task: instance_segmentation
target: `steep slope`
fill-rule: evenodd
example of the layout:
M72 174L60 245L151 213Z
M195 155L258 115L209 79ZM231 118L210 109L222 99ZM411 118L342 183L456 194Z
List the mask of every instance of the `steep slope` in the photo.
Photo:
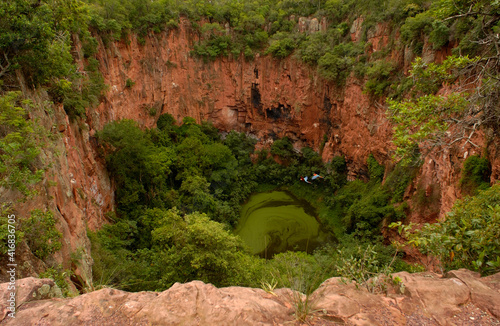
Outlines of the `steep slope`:
M102 103L95 109L87 108L87 121L69 121L61 106L56 106L51 114L42 109L31 113L33 119L38 117L54 136L53 147L44 149L45 162L54 162L42 187L41 195L34 200L15 206L19 216L28 216L28 212L35 207L46 207L55 213L64 237L63 248L53 259L65 268L75 270L74 282L83 286L91 284L91 260L85 227L95 229L106 222L105 214L114 209L113 186L95 146L95 132L111 121L122 119L133 119L145 127L152 127L161 113L170 113L179 121L188 115L199 121L209 120L222 131L237 130L253 134L259 139L259 146L265 146L278 137L289 136L297 149L308 145L321 152L325 162L337 155L344 155L348 163L349 179L366 176L366 158L372 152L378 161L390 166L392 149L389 143L392 128L387 119L383 104L372 100L363 91L363 84L352 76L342 88L321 79L314 68L298 61L292 56L282 60L274 59L270 56L257 56L252 62L241 58L221 58L209 63L190 55L191 44L198 38L189 21L181 19L178 30L147 35L144 46L139 44L136 36L131 35L128 42L100 43L98 55L100 70L109 88ZM468 156L481 153L479 148L469 146L431 154L421 168L419 176L407 190L406 199L424 188L426 196L433 196L433 208L421 211L413 211L413 220L432 220L448 211L460 193L457 186L463 160ZM379 51L387 44L389 31L386 25L380 24L368 37L373 52ZM411 52L401 46L402 50L394 50L390 57L406 69L413 58ZM43 270L36 258L27 256L21 259L29 264L19 272L21 276L33 275ZM493 168L492 181L499 179L499 165L495 142L489 145ZM435 53L424 45L424 57L428 60L440 60L447 50ZM320 27L304 18L302 30L310 34ZM361 23L357 19L351 29L351 36L354 41L360 37ZM43 91L29 95L38 105L49 98ZM477 134L473 140L478 144L485 144L485 135ZM77 44L75 55L81 63L84 59L81 49ZM12 199L16 195L8 192L4 197ZM80 257L71 256L75 252L80 252Z
M254 134L262 146L278 137L289 136L297 149L307 145L321 152L325 162L337 155L345 155L351 180L366 176L366 159L372 152L378 161L391 166L392 147L388 141L391 137L392 127L387 118L384 104L363 92L363 83L353 77L348 78L345 86L339 87L320 78L315 68L295 59L293 55L283 60L274 59L270 56L257 56L253 61L247 61L243 58L222 58L210 63L190 55L191 44L199 38L188 20L181 20L179 28L173 31L149 35L143 47L133 35L128 43L112 43L106 49L101 43L99 57L102 74L110 88L103 103L94 111L89 112L91 133L101 128L107 122L119 119L132 119L147 127L154 126L156 118L163 113L171 113L178 121L187 116L194 117L198 121L207 120L223 131L236 130ZM427 159L421 169L420 175L408 189L407 198L420 189L433 189L435 205L427 214L435 218L450 210L453 203L460 194L457 185L463 160L471 155L481 154L481 149L466 143L464 147L432 153ZM368 36L372 53L382 50L388 43L390 31L386 24L380 24ZM400 43L392 51L389 57L403 69L407 69L415 55ZM427 62L440 61L449 54L450 48L434 52L430 45L424 45L423 56ZM495 143L489 145L492 162L492 181L497 180L499 176ZM357 19L351 27L351 39L360 39L362 19ZM485 136L480 134L473 137L476 144L485 144ZM134 85L127 88L127 80L133 81ZM313 32L304 28L305 33Z

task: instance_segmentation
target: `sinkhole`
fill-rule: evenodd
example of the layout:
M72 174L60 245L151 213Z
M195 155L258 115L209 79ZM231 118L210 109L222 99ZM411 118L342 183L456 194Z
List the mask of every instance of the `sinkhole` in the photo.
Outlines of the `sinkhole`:
M269 259L275 254L288 251L302 251L311 253L321 245L332 241L332 235L322 230L321 225L318 221L315 209L305 200L298 199L288 191L281 190L254 194L248 200L242 207L240 219L235 231L251 249L253 253Z

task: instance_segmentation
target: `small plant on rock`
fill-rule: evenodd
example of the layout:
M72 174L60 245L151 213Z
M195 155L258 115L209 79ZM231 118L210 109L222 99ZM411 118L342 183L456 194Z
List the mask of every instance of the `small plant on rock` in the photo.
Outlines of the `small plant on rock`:
M135 84L135 83L132 79L128 78L127 77L126 83L126 87L128 88L132 88Z
M354 281L356 288L363 287L372 293L384 292L387 288L388 281L392 279L391 274L392 270L391 266L394 261L397 254L397 250L390 264L382 266L381 267L377 259L377 253L374 249L374 245L369 245L364 248L359 246L355 254L347 256L339 249L339 260L336 265L337 273L342 276L341 278L344 283Z
M22 223L22 228L25 233L25 239L33 254L40 259L43 260L60 249L62 245L60 240L62 237L61 231L60 233L55 226L56 221L51 211L44 212L38 208L31 211L31 217Z

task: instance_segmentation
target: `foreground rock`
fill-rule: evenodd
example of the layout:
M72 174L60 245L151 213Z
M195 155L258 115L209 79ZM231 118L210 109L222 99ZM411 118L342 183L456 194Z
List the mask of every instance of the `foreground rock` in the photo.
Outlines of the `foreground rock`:
M291 290L283 289L268 293L260 289L233 287L219 289L197 280L186 284L176 284L168 290L160 293L148 292L130 293L113 289L104 289L72 298L63 299L53 281L28 278L18 281L17 310L15 319L8 316L6 300L8 294L7 283L0 285L2 325L239 325L288 325L301 324L296 321L297 301L307 299L302 295L295 295ZM403 282L395 286L389 286L386 294L374 294L350 284L343 284L337 277L325 281L320 288L309 297L310 308L306 323L317 325L500 325L500 273L486 278L480 278L478 274L465 270L451 271L443 277L432 273L409 274L405 272L394 274Z

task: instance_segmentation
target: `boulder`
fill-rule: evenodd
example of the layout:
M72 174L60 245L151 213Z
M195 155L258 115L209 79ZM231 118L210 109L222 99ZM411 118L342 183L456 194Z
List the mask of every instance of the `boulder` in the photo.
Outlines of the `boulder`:
M236 325L301 325L300 319L312 325L500 325L498 310L500 299L499 285L500 273L483 279L477 274L466 270L450 271L444 276L432 273L397 273L384 281L384 293L373 293L363 286L345 282L340 278L332 278L325 281L315 292L308 296L289 289L279 289L267 292L261 289L237 287L218 288L200 281L194 281L184 284L177 283L164 292L145 292L133 293L107 288L71 298L61 298L60 291L52 280L29 278L17 280L16 318L9 317L5 300L0 307L2 314L0 325L48 325L52 326L81 325ZM8 283L0 284L0 294L6 299Z

